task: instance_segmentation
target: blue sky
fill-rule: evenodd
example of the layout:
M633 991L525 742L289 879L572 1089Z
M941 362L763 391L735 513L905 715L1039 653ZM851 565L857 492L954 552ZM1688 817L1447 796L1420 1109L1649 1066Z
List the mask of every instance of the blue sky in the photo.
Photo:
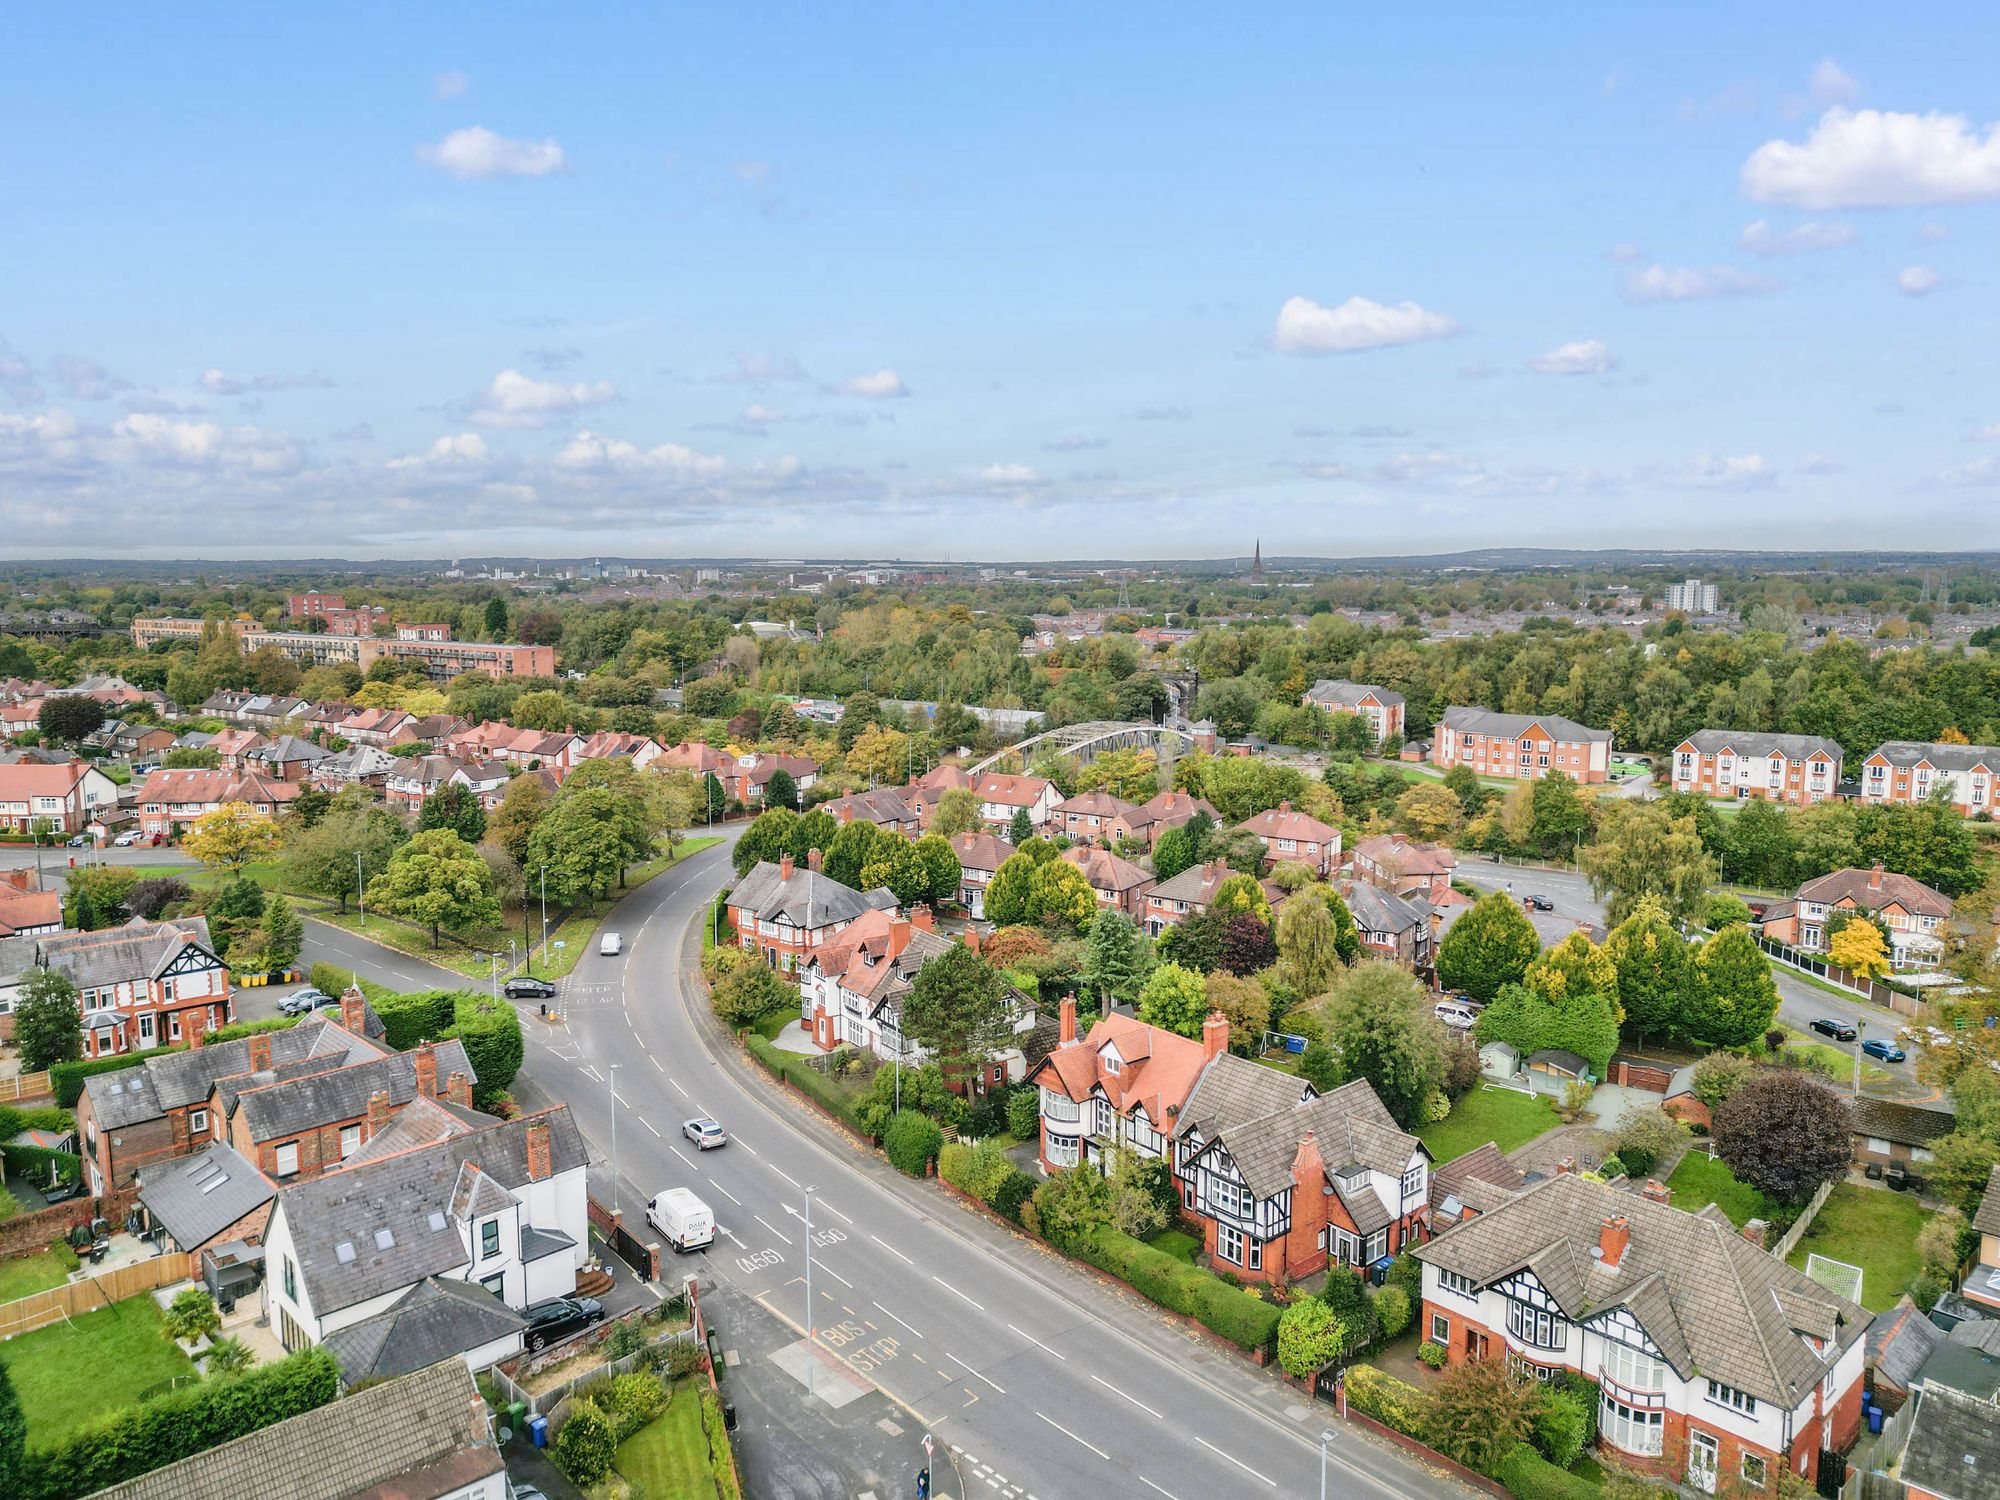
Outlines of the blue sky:
M307 14L209 6L13 16L0 78L0 552L193 555L553 553L1062 557L1369 552L1493 545L1991 546L2000 540L2000 391L1994 381L2000 142L1992 12L1966 4L1895 18L1858 6L1117 8L1019 5L985 8L350 7Z

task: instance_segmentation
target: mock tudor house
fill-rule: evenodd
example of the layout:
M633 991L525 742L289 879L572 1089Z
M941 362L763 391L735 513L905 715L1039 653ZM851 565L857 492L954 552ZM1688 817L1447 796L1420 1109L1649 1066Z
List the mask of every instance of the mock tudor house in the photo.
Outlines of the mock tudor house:
M1511 779L1538 779L1559 771L1580 784L1601 784L1608 780L1613 737L1611 731L1590 728L1560 716L1499 713L1472 707L1449 707L1435 727L1430 759L1444 770L1463 764L1480 774Z
M1364 952L1369 956L1386 959L1416 970L1429 970L1434 958L1436 934L1442 924L1435 920L1430 902L1422 896L1404 898L1387 889L1363 882L1350 884L1343 895L1354 921Z
M1374 742L1401 741L1404 729L1406 702L1403 696L1378 686L1331 679L1318 681L1303 694L1302 704L1319 707L1331 713L1346 713L1355 715L1368 722Z
M1325 878L1340 861L1341 837L1339 829L1304 813L1295 811L1287 799L1275 809L1268 809L1245 821L1241 827L1255 835L1265 847L1267 866L1285 862L1299 862L1310 866L1320 878Z
M881 888L862 893L830 878L820 871L820 851L812 850L806 868L798 868L788 853L777 862L761 861L745 874L725 900L725 909L741 948L759 954L768 966L786 975L797 975L807 958L869 910L893 911L897 904L893 893Z
M1826 926L1838 912L1861 913L1878 918L1888 929L1893 967L1899 970L1932 966L1941 952L1943 930L1954 912L1950 899L1914 878L1886 871L1879 864L1867 870L1851 867L1825 874L1800 886L1792 900L1767 910L1761 929L1768 938L1817 954L1827 951Z
M961 868L960 904L976 919L983 918L985 893L1000 865L1016 852L1012 845L990 833L973 831L953 836L950 842Z
M1704 729L1677 744L1671 758L1671 787L1675 793L1691 793L1713 798L1743 800L1756 796L1805 807L1837 795L1843 751L1837 741L1810 735L1768 734Z
M1569 1369L1599 1383L1598 1443L1621 1463L1706 1492L1773 1489L1780 1466L1813 1481L1826 1451L1844 1451L1859 1431L1868 1311L1821 1287L1740 1233L1715 1204L1694 1215L1672 1207L1656 1183L1637 1195L1561 1169L1415 1249L1423 1268L1423 1330L1454 1362L1504 1357L1512 1368L1541 1380Z
M189 1040L230 1023L231 1017L230 979L227 968L211 949L206 917L191 917L153 923L136 916L120 927L87 932L53 934L37 940L36 963L64 974L76 988L82 1017L84 1057L95 1058Z
M729 767L717 774L727 794L747 806L762 806L768 783L774 774L781 770L790 775L800 793L812 788L817 777L818 765L808 757L754 752L737 757Z
M90 763L78 760L59 764L46 764L24 761L0 766L0 827L15 832L29 832L39 820L46 819L51 829L67 835L83 831L97 812L118 805L118 785Z
M1176 1121L1208 1062L1227 1053L1229 1029L1225 1016L1211 1012L1198 1042L1116 1010L1096 1022L1086 1036L1078 1037L1076 1001L1072 995L1060 1003L1057 1045L1028 1076L1040 1091L1039 1163L1043 1172L1085 1165L1107 1166L1112 1150L1125 1145L1144 1157L1167 1157Z
M1100 909L1117 909L1136 924L1145 920L1146 896L1155 883L1151 872L1104 849L1078 845L1062 851L1059 857L1079 870L1093 890Z
M1963 816L1994 811L2000 786L2000 747L1902 742L1884 742L1861 763L1860 794L1862 801L1912 805L1926 801L1941 788L1945 789L1952 804Z
M1041 777L987 771L973 778L971 789L980 800L982 821L990 828L1003 833L1008 830L1017 811L1027 811L1032 828L1039 834L1047 828L1062 797L1055 784Z
M448 755L425 755L396 759L395 768L388 773L384 781L384 800L393 810L414 813L464 769L464 763Z
M287 1351L320 1344L387 1314L432 1278L477 1285L517 1313L535 1302L574 1292L577 1271L589 1256L585 1146L566 1103L549 1109L420 1142L385 1137L336 1170L280 1190L265 1235L265 1270L273 1323ZM518 1331L462 1353L500 1358L520 1347Z
M513 769L497 760L472 764L460 763L448 779L448 784L463 786L475 797L482 809L490 813L499 807L514 776ZM553 775L553 773L528 772L520 774L528 776Z
M331 756L331 752L295 735L282 734L250 752L247 758L250 769L284 782L304 782L310 780L315 765Z
M1401 834L1392 833L1367 836L1354 846L1351 867L1354 878L1406 898L1417 897L1435 898L1451 890L1450 882L1458 864L1454 852L1444 846L1416 841Z

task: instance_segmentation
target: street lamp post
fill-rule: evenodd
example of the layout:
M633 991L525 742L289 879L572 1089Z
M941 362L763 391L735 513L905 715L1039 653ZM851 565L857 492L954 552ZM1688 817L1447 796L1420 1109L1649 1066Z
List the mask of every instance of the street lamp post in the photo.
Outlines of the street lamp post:
M1326 1500L1327 1492L1327 1467L1328 1449L1335 1436L1331 1429L1323 1429L1319 1439L1320 1457L1320 1500Z
M546 899L546 864L540 867L540 892L542 943L545 966L548 961L548 929Z
M805 1273L807 1365L807 1383L809 1397L815 1393L815 1369L816 1363L814 1321L814 1305L812 1299L812 1229L811 1210L814 1188L808 1185L804 1190L805 1198Z

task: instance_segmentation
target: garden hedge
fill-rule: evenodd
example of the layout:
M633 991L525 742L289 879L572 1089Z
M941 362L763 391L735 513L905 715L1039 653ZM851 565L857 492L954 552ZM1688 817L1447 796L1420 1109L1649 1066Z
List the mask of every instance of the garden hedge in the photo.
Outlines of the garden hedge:
M331 1354L314 1347L232 1379L205 1382L175 1390L112 1414L67 1436L56 1447L27 1453L18 1500L74 1500L329 1403L339 1394L339 1369Z
M826 1074L811 1065L806 1058L783 1052L772 1043L753 1032L743 1032L742 1038L752 1057L771 1073L795 1086L863 1136L873 1137L862 1126L850 1100Z
M1222 1337L1250 1352L1274 1342L1282 1309L1222 1281L1218 1277L1114 1229L1100 1228L1088 1236L1076 1251L1080 1258L1130 1285L1155 1303L1192 1317Z
M1430 1398L1416 1387L1389 1375L1372 1365L1358 1363L1346 1367L1344 1378L1346 1397L1349 1405L1400 1433L1426 1442L1430 1422Z
M142 1065L149 1058L186 1049L185 1042L152 1049L109 1057L58 1063L48 1069L56 1105L66 1109L74 1107L83 1090L84 1082L88 1077Z
M907 1175L921 1178L937 1157L943 1144L942 1130L936 1121L918 1111L905 1109L892 1117L885 1131L883 1145L890 1162Z
M373 1002L378 1016L385 1026L387 1045L398 1051L406 1051L424 1041L441 1039L456 1021L456 991L432 990L418 992L385 994Z
M1601 1500L1603 1489L1580 1476L1557 1467L1542 1456L1531 1444L1523 1443L1512 1449L1499 1465L1495 1477L1518 1500Z
M76 1182L82 1178L81 1156L72 1152L25 1145L0 1145L0 1161L4 1161L6 1175L41 1186L49 1182L49 1168L53 1166L57 1177L64 1182Z
M205 1045L213 1045L245 1038L250 1036L275 1032L290 1029L304 1019L304 1015L294 1016L280 1015L259 1020L236 1022L208 1033L205 1039Z
M473 992L461 991L451 995L454 1008L453 1022L439 1039L457 1039L462 1043L475 1074L475 1102L483 1108L505 1092L518 1073L526 1054L519 1013L511 1004L499 1003Z
M10 1106L0 1106L0 1140L8 1140L26 1129L36 1129L62 1133L74 1128L74 1117L70 1111L59 1106L44 1106L25 1108Z

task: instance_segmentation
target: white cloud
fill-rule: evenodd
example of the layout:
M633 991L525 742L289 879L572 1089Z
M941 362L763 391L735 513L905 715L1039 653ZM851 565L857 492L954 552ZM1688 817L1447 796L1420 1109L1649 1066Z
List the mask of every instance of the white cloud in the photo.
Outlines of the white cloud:
M1727 266L1695 267L1670 267L1657 264L1627 276L1623 295L1627 301L1637 303L1695 300L1770 293L1779 290L1782 284L1776 280Z
M433 98L440 101L460 98L468 91L470 79L463 71L451 70L439 73L433 77L432 84Z
M1612 246L1606 253L1606 258L1614 263L1634 263L1644 258L1643 248L1631 242L1623 242Z
M712 378L725 383L741 383L757 385L780 381L796 381L806 378L806 373L794 357L780 353L758 354L738 353L734 358L733 368Z
M1925 297L1938 288L1942 280L1937 272L1923 265L1912 265L1902 269L1897 278L1898 288L1904 295L1915 298Z
M1613 368L1616 363L1608 348L1601 340L1587 339L1567 342L1546 353L1527 360L1528 369L1536 373L1554 375L1602 374Z
M0 471L21 464L64 464L77 458L81 451L77 424L70 412L52 410L33 416L22 416L0 413Z
M301 389L333 387L334 383L330 378L315 372L300 374L268 374L248 378L230 377L218 368L209 368L199 378L199 383L209 394L224 396L273 393Z
M225 470L242 477L268 477L293 473L302 466L302 455L292 439L250 425L227 429L214 422L175 420L153 413L130 413L115 424L105 445L106 456L120 460L202 470Z
M463 181L508 177L539 178L562 170L567 163L563 148L553 139L534 141L506 138L480 125L454 131L437 144L419 147L419 159Z
M556 471L581 478L619 476L659 477L679 481L705 480L720 477L727 469L726 461L718 456L703 454L680 444L666 443L645 450L630 442L583 431L573 435L552 461Z
M788 415L784 410L768 407L760 403L753 403L742 412L740 420L744 423L761 426L781 422L788 420Z
M474 432L439 437L423 454L407 455L388 461L387 467L392 470L403 470L450 467L454 468L483 465L489 460L489 453L484 439Z
M1837 105L1827 110L1802 144L1773 139L1753 152L1740 171L1740 189L1751 200L1814 209L1891 207L2000 199L2000 125L1989 126L1983 137L1965 116L1934 112L1926 114L1848 109Z
M1917 237L1921 242L1932 243L1941 242L1949 237L1950 231L1946 226L1933 222L1924 224L1917 232Z
M2000 480L2000 462L1989 456L1941 471L1933 477L1937 483L1955 486L1979 486L1990 485Z
M1969 436L1968 440L1975 441L2000 441L2000 422L1991 422L1983 425L1975 429Z
M837 394L875 400L908 397L909 391L899 374L892 368L884 368L873 372L852 376L838 382L832 389Z
M1035 486L1043 482L1037 472L1030 466L1017 463L990 463L978 470L978 478L981 483L998 488L1019 488Z
M1450 317L1427 310L1410 301L1387 306L1358 295L1331 309L1302 296L1293 296L1284 303L1278 314L1273 336L1274 347L1283 352L1312 355L1352 352L1407 344L1456 333L1459 327Z
M49 372L73 399L93 402L107 400L116 394L131 389L130 383L114 376L100 364L86 357L58 353L49 360Z
M1042 445L1045 451L1056 452L1076 452L1106 448L1110 442L1107 438L1084 435L1065 435Z
M1810 91L1815 102L1824 105L1852 104L1859 96L1861 91L1857 81L1829 57L1821 60L1814 68L1810 78Z
M0 336L0 392L4 392L11 400L24 405L39 402L44 394L34 375L32 366L26 357L13 350L4 336Z
M1755 453L1738 456L1704 455L1678 470L1669 472L1665 477L1693 487L1732 490L1742 490L1768 488L1776 483L1776 469L1761 455Z
M1858 232L1848 225L1828 222L1810 221L1782 231L1775 229L1765 220L1760 219L1747 226L1739 236L1739 245L1752 253L1767 257L1788 256L1805 252L1839 248L1856 242L1859 238Z
M609 382L563 384L555 381L540 381L511 368L496 374L488 390L477 398L469 419L477 425L502 428L540 427L552 415L594 407L616 399L616 388Z

